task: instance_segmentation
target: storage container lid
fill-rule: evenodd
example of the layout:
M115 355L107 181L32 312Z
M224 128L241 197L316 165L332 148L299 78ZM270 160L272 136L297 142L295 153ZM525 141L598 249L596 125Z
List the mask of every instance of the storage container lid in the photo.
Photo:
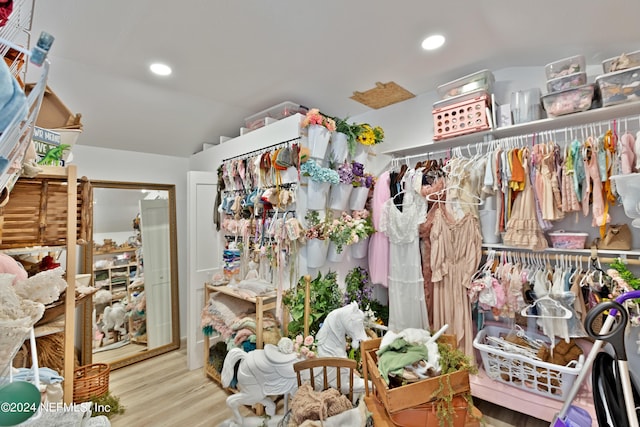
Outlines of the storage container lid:
M488 92L484 89L480 89L475 91L438 101L433 104L433 109L438 109L443 108L459 103L474 99L480 97L484 95L488 97L490 96Z
M491 92L495 79L493 74L489 69L485 69L438 86L437 92L441 99L450 99L453 97L479 90L483 90L487 92Z
M600 75L595 78L595 83L599 83L599 80L613 77L627 73L632 73L640 71L640 66L637 67L631 68L630 68L617 71Z

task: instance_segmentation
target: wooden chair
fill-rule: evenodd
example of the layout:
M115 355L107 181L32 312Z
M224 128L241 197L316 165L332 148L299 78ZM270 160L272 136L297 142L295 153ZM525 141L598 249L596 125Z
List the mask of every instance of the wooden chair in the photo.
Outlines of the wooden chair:
M297 376L298 387L302 385L301 372L308 370L310 380L310 384L313 389L316 389L315 383L316 379L314 373L318 372L313 368L322 368L323 390L330 388L328 371L331 369L336 369L336 389L342 393L341 374L341 368L348 369L349 373L349 390L348 397L353 403L353 392L354 372L357 367L356 361L348 358L332 357L316 358L308 359L295 363L293 366Z

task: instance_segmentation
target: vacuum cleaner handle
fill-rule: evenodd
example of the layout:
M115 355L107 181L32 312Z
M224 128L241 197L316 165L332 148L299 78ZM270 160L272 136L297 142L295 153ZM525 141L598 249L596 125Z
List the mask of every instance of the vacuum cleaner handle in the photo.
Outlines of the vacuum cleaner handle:
M621 304L615 301L606 301L599 304L589 311L585 320L585 328L588 335L593 339L605 341L611 344L614 350L617 360L622 361L627 361L624 337L625 331L628 321L628 312ZM593 328L593 322L603 314L610 310L609 316L619 316L609 331L602 331L596 332Z

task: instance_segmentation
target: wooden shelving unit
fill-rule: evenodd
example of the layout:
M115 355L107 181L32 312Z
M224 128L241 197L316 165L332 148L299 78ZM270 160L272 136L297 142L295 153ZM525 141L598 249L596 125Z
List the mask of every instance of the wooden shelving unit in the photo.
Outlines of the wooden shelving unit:
M75 353L75 316L76 300L75 296L78 217L77 171L75 164L64 167L43 166L43 172L34 178L19 178L10 195L9 203L2 209L4 217L3 232L3 240L0 249L9 254L38 252L47 251L52 244L59 251L63 246L66 253L66 263L65 267L67 284L64 303L64 316L54 321L36 328L36 335L41 336L64 331L64 346L63 350L64 372L60 373L65 377L63 386L64 402L68 404L73 402L73 389ZM20 203L23 196L27 198L34 196L40 199L40 203L27 203L26 207ZM51 193L46 192L47 187L55 187L59 190L65 188L65 193L59 191ZM29 187L46 188L45 191L28 189ZM19 234L10 234L14 230L20 230ZM28 192L33 192L28 196L24 195ZM8 229L9 235L4 234Z
M232 288L225 286L215 286L209 283L205 283L205 303L208 303L211 294L216 292L246 301L255 305L256 317L256 349L263 349L263 321L265 312L276 309L276 292L270 294L253 298L242 295ZM211 337L204 335L204 347L205 351L204 360L204 365L205 375L211 378L219 384L221 384L220 375L213 366L209 364L209 354Z

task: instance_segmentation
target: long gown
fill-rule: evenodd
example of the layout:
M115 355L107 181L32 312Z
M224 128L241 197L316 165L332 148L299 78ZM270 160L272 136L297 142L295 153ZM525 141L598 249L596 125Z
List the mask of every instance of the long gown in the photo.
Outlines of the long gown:
M393 198L384 203L380 225L380 231L384 232L389 238L390 246L390 255L388 284L389 292L389 329L398 332L408 328L429 329L428 315L426 307L419 245L418 226L426 220L426 201L415 193L410 187L404 194L401 211L395 206Z
M472 277L480 262L482 254L481 244L482 240L478 219L471 213L467 213L459 221L451 221L444 211L444 207L437 205L435 209L431 234L431 255L432 279L434 291L433 329L437 330L446 324L450 325L446 332L457 336L458 348L462 350L473 359L473 331L470 302L467 291L470 286Z

